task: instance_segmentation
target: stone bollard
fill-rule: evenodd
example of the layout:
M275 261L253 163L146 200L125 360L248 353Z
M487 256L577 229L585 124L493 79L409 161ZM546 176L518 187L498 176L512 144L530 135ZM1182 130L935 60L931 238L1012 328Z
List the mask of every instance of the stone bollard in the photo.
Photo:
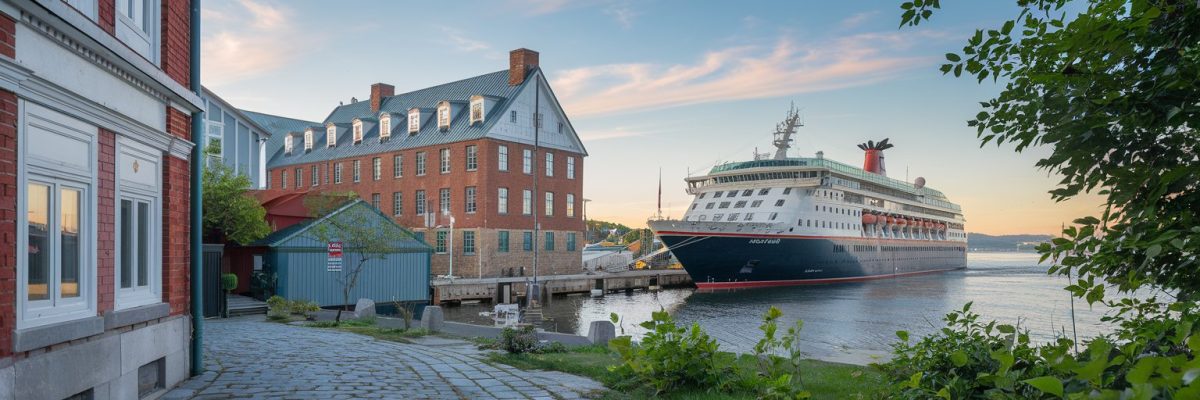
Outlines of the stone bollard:
M608 321L591 321L589 328L588 338L591 343L599 345L607 345L609 341L615 338L615 328L612 322Z
M443 311L440 306L428 306L424 308L422 317L420 321L419 327L427 330L431 332L441 332L444 319Z
M373 300L365 298L359 298L356 304L354 313L356 318L371 318L376 316L375 302Z

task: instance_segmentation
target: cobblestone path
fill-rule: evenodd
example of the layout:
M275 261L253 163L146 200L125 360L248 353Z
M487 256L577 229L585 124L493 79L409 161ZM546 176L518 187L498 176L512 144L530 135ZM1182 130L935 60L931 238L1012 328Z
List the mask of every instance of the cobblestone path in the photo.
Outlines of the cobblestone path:
M484 363L486 354L465 341L430 337L421 344L403 344L335 330L292 326L264 321L261 315L206 321L204 335L207 371L167 393L164 399L224 399L228 398L305 399L377 398L384 399L580 399L604 389L602 385L590 379L553 371L524 371L501 365L495 366Z

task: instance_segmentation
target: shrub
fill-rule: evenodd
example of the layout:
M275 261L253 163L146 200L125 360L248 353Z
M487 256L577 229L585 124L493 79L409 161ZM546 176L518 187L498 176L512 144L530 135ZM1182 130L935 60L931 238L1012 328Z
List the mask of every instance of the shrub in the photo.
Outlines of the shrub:
M231 273L221 274L221 288L226 292L231 292L237 288L238 284L238 278L236 274Z
M311 317L313 313L320 310L320 308L315 302L300 300L293 300L288 302L288 307L290 314L303 316L306 319Z
M743 380L739 384L744 387L757 391L760 399L796 399L812 397L809 392L801 390L797 385L802 383L800 366L802 359L799 333L803 325L803 321L798 321L782 336L778 336L778 319L782 316L782 312L772 305L763 318L763 322L759 328L765 335L754 347L754 355L757 360L758 372L750 376L743 375ZM778 356L782 353L787 356Z
M712 387L722 386L723 377L731 371L718 370L714 362L719 347L715 340L709 337L696 323L689 328L678 327L665 310L652 313L652 321L645 322L640 325L649 331L639 344L633 344L630 336L622 336L610 341L610 347L619 354L623 363L612 368L615 373L650 384L659 394L681 386Z
M538 342L537 336L533 326L529 325L522 325L515 329L510 327L504 328L501 334L500 346L509 353L514 354L522 354L532 352L537 348Z
M276 295L271 297L266 301L268 308L268 318L275 319L287 319L290 313L289 301L280 296Z
M535 350L536 353L544 354L559 353L564 353L568 352L567 347L563 344L559 342L549 342L544 345L538 346Z

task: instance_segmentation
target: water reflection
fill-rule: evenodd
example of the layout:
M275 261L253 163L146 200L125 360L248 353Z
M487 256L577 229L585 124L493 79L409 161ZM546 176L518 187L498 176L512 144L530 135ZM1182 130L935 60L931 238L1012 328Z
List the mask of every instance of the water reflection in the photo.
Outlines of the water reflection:
M636 324L650 319L651 312L665 308L680 322L698 324L718 340L724 350L748 352L762 335L757 329L763 312L773 305L784 311L782 323L789 325L798 320L804 320L805 351L814 357L852 362L870 362L872 357L886 354L896 339L896 330L906 330L918 335L931 333L941 328L943 315L973 301L973 310L991 319L1028 328L1035 340L1046 341L1065 331L1070 334L1070 298L1063 288L1066 278L1046 275L1046 266L1037 266L1037 255L1016 253L970 253L968 270L866 282L702 293L689 289L673 289L652 293L612 294L602 298L580 296L556 297L543 313L555 321L546 328L585 335L590 321L608 319L610 312L620 314L625 333L639 338L645 331ZM1076 302L1079 338L1091 337L1101 332L1100 317L1107 310ZM447 319L490 325L491 319L477 315L491 306L484 304L447 308Z

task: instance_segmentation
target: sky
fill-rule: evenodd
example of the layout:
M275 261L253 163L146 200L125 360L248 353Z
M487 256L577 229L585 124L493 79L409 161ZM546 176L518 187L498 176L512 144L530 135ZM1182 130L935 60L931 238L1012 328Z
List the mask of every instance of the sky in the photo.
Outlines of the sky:
M321 122L339 102L369 98L369 86L377 81L395 85L398 94L507 68L507 52L522 47L540 51L540 65L587 150L583 197L589 199L586 217L642 227L655 210L661 168L663 214L679 218L691 201L683 178L704 173L717 163L752 159L754 151L770 151L773 129L794 103L804 120L789 156L811 157L817 151L834 160L861 166L863 155L855 144L888 138L896 147L887 151L888 176L910 180L920 177L963 207L968 232L992 234L1056 234L1064 222L1101 212L1097 195L1056 204L1048 194L1060 178L1033 166L1050 148L1035 148L1016 154L1010 145L982 147L966 121L979 112L979 103L998 95L1002 85L942 75L938 70L945 53L960 49L975 29L996 27L1019 12L1011 2L963 2L950 4L921 27L899 29L899 1L750 1L728 2L585 0L515 0L442 2L225 0L202 3L202 77L205 85L239 108Z

